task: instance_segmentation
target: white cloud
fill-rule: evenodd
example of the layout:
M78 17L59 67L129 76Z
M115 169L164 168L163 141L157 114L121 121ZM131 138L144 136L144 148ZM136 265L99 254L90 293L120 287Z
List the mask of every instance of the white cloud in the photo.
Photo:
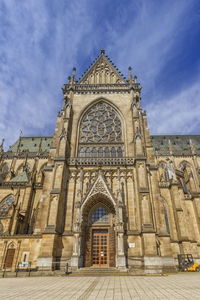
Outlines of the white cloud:
M199 116L200 112L200 77L193 85L192 85L184 89L175 95L168 99L163 99L157 102L153 102L146 106L149 119L150 127L152 134L189 134L195 131L200 128L200 120Z
M156 126L158 113L163 102L166 101L166 109L169 109L171 118L167 132L170 133L176 129L191 132L194 125L199 123L193 114L196 121L192 121L192 116L185 116L188 126L184 127L180 115L180 120L176 120L176 104L175 110L171 109L172 101L179 102L186 98L189 88L169 99L163 99L155 105L154 102L158 100L159 87L155 86L155 80L165 63L176 50L176 38L188 24L184 18L193 1L163 1L161 4L155 1L130 1L126 8L111 16L107 15L106 3L101 5L101 10L96 9L93 0L54 1L32 0L27 1L1 0L0 19L0 91L0 103L1 107L0 122L0 136L5 137L7 146L13 143L19 135L20 128L25 135L49 135L53 134L56 116L62 102L61 86L65 83L73 65L77 66L82 57L93 57L94 52L98 56L99 48L106 47L108 54L125 74L128 66L132 65L142 84L145 98L149 92L152 96L145 102L153 132L163 132L167 129L168 115L167 111L163 112L164 126L159 120L159 131ZM195 93L196 84L194 83L192 91ZM96 22L97 16L101 22ZM188 110L187 104L184 109Z
M7 146L13 143L19 135L21 128L25 136L41 134L48 135L52 135L57 113L61 106L62 98L61 87L67 79L67 73L70 73L73 65L76 64L79 45L86 34L89 34L92 28L90 18L87 14L87 5L86 1L79 2L79 1L68 2L67 7L63 10L61 15L59 15L61 7L57 5L57 11L50 12L44 1L22 1L17 3L11 0L6 0L2 2L1 26L2 34L2 42L0 48L0 59L1 63L0 82L1 93L0 98L1 109L0 124L0 136L5 137Z

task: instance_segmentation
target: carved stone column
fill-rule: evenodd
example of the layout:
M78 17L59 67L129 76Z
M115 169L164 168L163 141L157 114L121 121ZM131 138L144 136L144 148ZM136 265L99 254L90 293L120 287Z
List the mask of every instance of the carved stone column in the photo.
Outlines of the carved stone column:
M116 266L119 268L125 268L126 266L126 262L124 250L124 235L123 216L123 206L121 190L120 181L120 171L118 168L118 181L119 185L118 189L118 193L117 212L117 224L116 228L117 238L117 253Z
M82 191L83 183L83 170L81 169L80 173L79 186L77 194L77 200L75 206L75 217L74 230L73 248L73 252L71 260L71 267L75 269L78 268L82 266L83 260L80 254L81 240L81 223L82 223L81 206Z
M76 204L76 220L74 226L74 231L73 248L73 252L71 260L71 265L73 268L77 268L81 266L82 264L82 259L80 256L81 237L81 224L82 220L81 213L81 203L79 200Z

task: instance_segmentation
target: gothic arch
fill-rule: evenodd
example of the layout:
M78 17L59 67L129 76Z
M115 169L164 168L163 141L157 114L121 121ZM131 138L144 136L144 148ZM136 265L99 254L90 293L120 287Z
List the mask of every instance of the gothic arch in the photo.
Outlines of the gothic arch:
M0 217L4 217L7 216L10 209L15 200L15 197L11 194L7 196L0 202Z
M47 161L45 164L44 162L41 166L37 175L37 182L38 182L42 183L44 179L44 172L43 171L46 166L47 166Z
M184 160L179 163L179 168L186 167L187 168L188 167L192 169L192 167L191 163L187 162L189 161Z
M88 105L81 111L78 123L77 130L76 153L77 156L88 157L101 157L101 152L103 157L112 157L113 154L115 158L116 157L120 157L124 156L126 152L125 143L126 138L125 121L123 116L119 109L111 102L104 98L98 98ZM114 130L110 129L108 124L109 120L105 119L107 123L102 122L104 127L102 130L105 130L102 138L101 134L101 127L99 130L99 120L97 120L97 125L93 125L96 120L94 120L93 124L88 124L88 135L92 135L87 140L91 139L89 143L89 140L87 146L87 141L84 140L82 144L81 139L81 133L82 135L81 129L83 122L85 122L84 118L90 113L93 108L98 108L101 104L104 105L107 110L111 110L116 120L112 121L112 117L110 122L114 123L109 126L113 126L115 121L116 126ZM109 139L107 135L109 130L113 131L109 134L111 144L108 150ZM96 135L94 126L98 126L99 131ZM116 136L117 129L118 131L117 124L120 128L120 134ZM113 141L115 148L111 149L112 143ZM108 112L105 109L105 114ZM118 139L120 135L121 139Z
M88 203L97 201L101 201L101 199L105 199L105 202L113 206L113 207L115 211L116 204L116 200L115 200L113 195L109 188L101 171L99 171L99 173L96 179L91 188L84 199L83 200L81 210L82 212L84 209L84 207L88 205Z
M107 208L108 210L114 214L115 214L115 206L114 206L112 201L107 197L103 194L102 193L98 193L94 195L85 203L83 204L86 204L82 206L82 217L84 221L84 218L88 218L89 215L93 208L97 206L103 206Z
M83 261L85 267L88 267L101 264L113 267L115 266L115 232L116 212L115 208L111 200L102 193L97 193L89 198L85 204L82 209L82 233L83 231L82 249L81 251L84 259ZM102 234L106 240L106 242L104 245L104 249L99 247L99 242L96 243L95 235L98 241L100 241L96 235L100 235L98 234ZM106 256L105 261L99 258L100 254L99 250ZM93 213L96 214L93 223L92 217ZM101 219L107 214L108 219ZM104 214L101 212L107 212Z
M8 244L7 249L16 249L17 247L16 243L13 241L12 241Z

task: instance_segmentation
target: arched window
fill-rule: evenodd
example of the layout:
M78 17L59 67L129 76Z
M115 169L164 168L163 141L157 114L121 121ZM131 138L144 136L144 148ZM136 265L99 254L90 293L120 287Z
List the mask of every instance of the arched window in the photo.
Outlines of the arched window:
M112 106L102 101L89 108L84 115L81 121L80 126L79 144L78 153L78 157L97 157L97 152L99 157L116 157L116 148L117 150L117 156L122 158L123 154L123 150L122 127L120 118L118 114ZM96 151L88 151L88 149L94 149L93 146L95 146ZM85 149L85 156L83 153L83 149Z
M103 207L100 207L96 208L92 214L91 219L92 223L99 222L109 222L109 214L107 210Z
M0 203L0 217L4 217L7 216L9 209L14 201L15 200L13 196L11 195L9 196Z

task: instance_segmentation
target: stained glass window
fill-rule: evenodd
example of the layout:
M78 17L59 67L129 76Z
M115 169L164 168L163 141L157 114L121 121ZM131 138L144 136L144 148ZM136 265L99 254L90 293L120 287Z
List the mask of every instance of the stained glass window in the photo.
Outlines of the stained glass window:
M0 203L0 217L3 217L7 215L8 213L9 209L14 201L15 200L13 196L9 196Z
M99 208L96 208L92 215L91 220L93 223L96 222L108 222L109 220L109 216L108 212L105 208L101 207L97 207Z
M102 101L90 107L90 109L84 115L80 125L79 150L78 156L83 157L123 157L123 147L122 130L121 121L117 113L112 106Z

